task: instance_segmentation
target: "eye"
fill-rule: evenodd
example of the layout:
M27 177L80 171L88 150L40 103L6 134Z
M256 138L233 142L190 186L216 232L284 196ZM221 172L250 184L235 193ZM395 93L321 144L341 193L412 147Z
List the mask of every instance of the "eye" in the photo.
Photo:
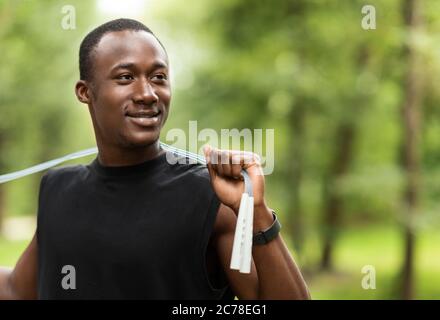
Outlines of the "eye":
M161 73L153 75L152 79L158 82L163 82L167 80L167 75L163 74L164 73Z
M132 75L128 74L123 74L121 75L120 75L116 78L119 80L126 81L124 82L129 81L130 81L134 79Z

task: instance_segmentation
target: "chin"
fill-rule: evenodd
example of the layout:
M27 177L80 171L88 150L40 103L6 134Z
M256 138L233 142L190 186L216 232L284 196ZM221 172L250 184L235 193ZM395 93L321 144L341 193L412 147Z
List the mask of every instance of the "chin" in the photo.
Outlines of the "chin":
M134 136L130 137L126 139L126 145L129 147L145 147L149 146L154 143L158 140L160 136L160 132L152 132L150 133L144 133Z

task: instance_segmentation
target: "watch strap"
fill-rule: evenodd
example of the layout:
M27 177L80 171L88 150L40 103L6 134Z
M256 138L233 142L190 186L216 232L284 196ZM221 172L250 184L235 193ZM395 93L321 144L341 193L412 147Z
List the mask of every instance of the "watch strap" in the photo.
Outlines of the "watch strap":
M257 232L253 237L253 245L262 245L266 244L276 238L281 229L281 225L274 211L272 209L272 213L274 218L273 224L270 227L265 230Z

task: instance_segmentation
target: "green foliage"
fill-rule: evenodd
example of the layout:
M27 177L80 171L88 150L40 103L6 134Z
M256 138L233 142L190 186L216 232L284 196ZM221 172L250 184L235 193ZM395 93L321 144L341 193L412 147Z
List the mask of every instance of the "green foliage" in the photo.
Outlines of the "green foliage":
M75 30L64 30L61 26L62 13L61 8L66 4L61 1L5 1L0 8L0 15L6 18L0 20L0 49L3 54L0 71L0 110L2 115L0 119L0 128L3 141L0 154L0 173L21 169L83 147L88 147L93 141L92 132L88 126L75 100L73 90L77 75L77 60L78 44L85 31L80 23ZM40 175L36 175L7 186L7 213L12 214L34 214L36 209L36 192ZM80 8L85 6L78 0L76 4L77 14L87 20L88 13Z
M219 2L166 0L147 4L140 18L154 31L164 44L170 56L173 81L173 99L170 117L162 135L164 141L167 130L174 128L188 129L188 121L197 120L199 129L212 128L218 131L222 128L275 128L275 172L266 178L268 203L280 213L286 239L292 236L287 226L297 213L291 211L295 201L300 203L305 241L299 260L308 270L318 265L326 189L343 199L343 212L338 230L342 232L337 238L336 267L343 275L339 278L331 274L310 278L314 298L394 298L391 288L403 255L401 228L407 221L402 203L405 175L401 168L403 76L407 62L402 57L403 44L410 40L408 31L402 27L401 1L376 0L367 2L376 8L377 29L368 31L361 29L363 1L287 0L270 1L228 0ZM93 132L86 107L77 102L73 90L78 75L77 54L80 40L90 28L116 16L105 16L96 9L93 1L69 1L76 8L77 30L63 30L60 26L64 1L4 0L0 2L0 139L0 173L13 171L71 152L94 145ZM424 62L425 93L423 103L421 207L415 225L422 238L417 262L420 298L434 297L438 292L429 279L438 279L439 242L432 229L439 226L440 171L436 167L440 158L440 89L440 58L440 2L424 1L425 28L414 37ZM35 214L40 174L1 186L6 192L6 215ZM349 127L353 132L352 156L346 173L335 174L334 163L340 152L340 129ZM381 289L373 292L358 291L361 264L376 264ZM10 264L11 258L5 256L3 249L19 250L9 245L0 248L0 264ZM297 185L293 168L301 162L301 181ZM293 200L296 191L300 200ZM85 163L92 159L75 161Z

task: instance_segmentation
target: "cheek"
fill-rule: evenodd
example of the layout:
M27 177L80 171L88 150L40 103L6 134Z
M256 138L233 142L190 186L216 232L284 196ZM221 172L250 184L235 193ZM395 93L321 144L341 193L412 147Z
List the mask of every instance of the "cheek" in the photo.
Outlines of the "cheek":
M163 101L166 106L168 106L171 100L171 88L169 87L165 88L162 89L162 90L158 92L159 96L159 99Z
M103 124L113 127L116 125L121 123L124 119L124 108L123 110L124 103L125 93L120 90L113 88L109 88L102 86L97 97L96 102L95 112L97 120Z
M101 104L100 107L95 109L95 117L96 121L102 132L106 132L106 135L115 133L124 127L123 123L125 119L123 112L119 109L115 108L111 108L109 105Z
M168 98L165 98L164 103L164 117L163 122L164 124L167 119L169 114L170 108L171 96L168 96Z
M163 99L164 104L165 118L165 120L164 118L165 121L168 116L168 115L170 108L171 100L171 96L170 94L165 96L164 97L164 101Z

